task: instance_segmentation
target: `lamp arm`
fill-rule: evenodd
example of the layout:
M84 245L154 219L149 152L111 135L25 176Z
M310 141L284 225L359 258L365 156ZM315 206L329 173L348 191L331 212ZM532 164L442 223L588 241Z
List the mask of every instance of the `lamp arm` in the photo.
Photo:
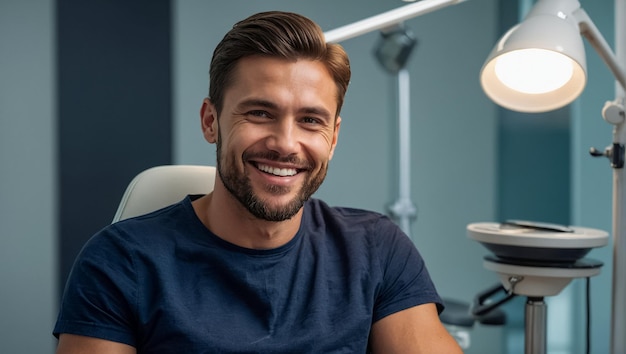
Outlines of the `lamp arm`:
M615 55L601 33L587 14L582 8L578 8L573 14L579 22L580 33L584 36L598 53L605 63L609 68L618 82L625 91L626 89L626 74L620 65Z
M375 30L388 28L396 25L404 21L420 15L435 11L444 7L462 2L467 0L423 0L418 2L400 7L353 23L325 32L326 42L332 42L336 43L345 40L362 35Z

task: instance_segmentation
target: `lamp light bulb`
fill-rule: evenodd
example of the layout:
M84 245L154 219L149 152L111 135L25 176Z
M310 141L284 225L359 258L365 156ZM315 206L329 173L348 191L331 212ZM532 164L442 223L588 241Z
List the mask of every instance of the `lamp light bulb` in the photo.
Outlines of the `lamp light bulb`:
M572 60L563 54L549 50L532 48L533 49L516 50L505 54L498 57L494 67L496 77L506 86L518 92L529 94L541 94L550 92L558 89L565 85L573 76L574 69Z

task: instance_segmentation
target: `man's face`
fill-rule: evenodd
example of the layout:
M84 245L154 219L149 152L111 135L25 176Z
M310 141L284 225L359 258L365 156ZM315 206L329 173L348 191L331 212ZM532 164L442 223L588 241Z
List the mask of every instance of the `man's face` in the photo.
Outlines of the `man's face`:
M335 117L337 106L337 89L333 80L321 63L308 60L288 61L274 58L250 57L240 60L235 70L233 83L225 92L222 112L218 122L212 103L203 105L203 127L207 141L217 143L217 167L219 175L226 189L256 217L270 221L282 221L293 217L323 182L336 145L341 119Z

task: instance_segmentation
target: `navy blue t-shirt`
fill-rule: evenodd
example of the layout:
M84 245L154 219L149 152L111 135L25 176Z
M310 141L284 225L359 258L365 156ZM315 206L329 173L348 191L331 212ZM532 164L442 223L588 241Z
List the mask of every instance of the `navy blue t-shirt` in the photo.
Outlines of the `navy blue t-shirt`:
M192 198L188 197L181 202L148 215L122 221L105 228L91 238L78 256L68 280L54 334L67 333L100 338L132 345L141 353L366 353L371 324L390 314L424 303L436 303L441 311L441 302L421 257L411 241L391 220L380 214L354 209L330 207L314 198L305 204L301 227L293 239L281 247L268 250L246 249L224 241L209 231L196 216L191 204Z

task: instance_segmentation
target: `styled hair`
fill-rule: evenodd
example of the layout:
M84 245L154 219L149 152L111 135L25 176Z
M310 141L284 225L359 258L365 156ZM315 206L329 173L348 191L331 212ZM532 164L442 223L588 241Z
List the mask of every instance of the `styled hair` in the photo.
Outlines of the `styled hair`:
M277 11L269 11L255 14L235 24L216 47L214 51L210 66L209 96L219 115L223 106L224 92L232 83L234 69L241 58L252 56L263 56L280 58L288 60L306 59L322 62L335 82L337 89L337 107L336 116L338 116L342 106L351 75L349 59L343 48L339 44L326 43L323 31L315 22L299 14Z

